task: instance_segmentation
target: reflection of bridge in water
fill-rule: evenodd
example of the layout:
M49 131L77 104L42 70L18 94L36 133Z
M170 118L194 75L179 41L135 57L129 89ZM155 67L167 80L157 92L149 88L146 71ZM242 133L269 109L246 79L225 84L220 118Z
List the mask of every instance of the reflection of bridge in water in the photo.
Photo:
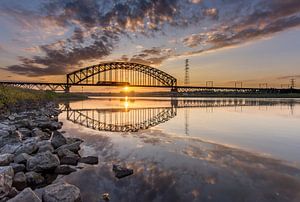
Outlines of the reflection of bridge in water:
M178 108L208 108L215 107L260 106L276 106L274 105L288 106L292 109L296 102L292 100L290 102L284 101L279 101L273 102L261 100L230 99L206 100L181 100L173 99L169 101L169 106L159 107L130 108L125 107L121 108L108 108L86 109L72 109L68 104L62 105L62 110L66 112L67 120L85 127L101 131L124 132L135 132L147 129L168 121L176 116Z

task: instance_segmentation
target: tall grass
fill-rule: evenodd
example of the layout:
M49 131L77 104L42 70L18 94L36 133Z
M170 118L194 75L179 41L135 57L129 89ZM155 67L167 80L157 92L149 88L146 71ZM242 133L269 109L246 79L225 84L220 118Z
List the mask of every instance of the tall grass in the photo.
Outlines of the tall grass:
M47 100L49 100L53 99L57 97L56 93L48 91L40 91L24 89L13 87L5 87L0 85L0 108L3 108L1 107L6 106L13 105L19 102Z

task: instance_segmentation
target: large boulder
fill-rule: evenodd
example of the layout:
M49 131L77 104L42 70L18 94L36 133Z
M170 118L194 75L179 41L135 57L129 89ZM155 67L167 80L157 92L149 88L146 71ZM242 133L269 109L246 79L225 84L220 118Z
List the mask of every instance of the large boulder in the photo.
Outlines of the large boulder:
M28 172L25 174L26 178L27 185L33 187L43 184L45 182L45 178L39 173L37 173L33 171L32 172Z
M65 137L59 132L58 131L54 131L52 135L51 143L55 149L61 147L59 146L65 145L67 141Z
M81 157L79 160L80 163L90 164L95 165L93 164L98 164L98 157L92 156L89 156L85 157Z
M36 155L28 159L26 167L28 171L42 172L45 171L54 170L60 163L60 162L57 156L48 151L45 152L36 154Z
M0 166L8 166L12 161L13 163L14 155L12 154L7 154L9 153L0 155Z
M29 137L31 137L31 130L30 130L27 128L18 128L18 133L19 131L22 137L22 139Z
M30 189L32 188L27 188L25 189L16 196L13 198L7 201L8 202L42 202L42 200Z
M32 157L28 154L26 153L20 153L20 154L14 157L14 163L22 164L26 164L28 159Z
M20 142L16 142L18 143L8 144L7 144L1 147L0 145L0 154L5 154L7 153L14 154L18 148L22 146Z
M58 182L60 183L53 184L46 187L43 193L42 198L44 202L81 202L81 197L79 188L73 185L66 183L62 182Z
M24 189L25 187L26 189L27 183L26 175L22 172L18 172L20 173L16 173L13 180L13 185L16 189L20 191Z
M0 200L5 197L9 194L12 187L13 180L14 174L13 168L10 166L6 166L4 167L0 167Z
M53 130L57 130L61 129L62 126L61 123L54 121L44 121L46 122L42 122L38 124L38 127L42 129L42 130L47 129L49 129L53 131Z

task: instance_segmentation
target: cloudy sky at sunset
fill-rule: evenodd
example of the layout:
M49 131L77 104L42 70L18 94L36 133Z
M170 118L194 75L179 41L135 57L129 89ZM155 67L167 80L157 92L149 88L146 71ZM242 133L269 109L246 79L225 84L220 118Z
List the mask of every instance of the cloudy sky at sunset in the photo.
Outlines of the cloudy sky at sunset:
M86 66L106 61L132 61L150 65L158 68L176 77L181 83L184 78L184 62L185 58L190 58L191 85L204 85L206 80L213 80L215 85L232 86L235 81L243 81L245 86L258 86L258 83L267 82L275 87L288 82L292 78L298 79L300 85L300 0L294 0L0 0L0 80L64 81L64 74Z

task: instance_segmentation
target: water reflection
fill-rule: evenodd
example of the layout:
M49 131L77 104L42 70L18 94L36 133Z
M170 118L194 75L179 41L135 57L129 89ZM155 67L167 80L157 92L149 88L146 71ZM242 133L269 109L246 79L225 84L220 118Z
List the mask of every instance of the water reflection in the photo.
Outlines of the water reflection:
M189 135L189 108L205 108L209 111L213 112L213 108L220 107L238 107L242 112L242 107L249 106L262 106L266 108L269 106L274 106L278 105L283 106L289 106L292 114L293 114L294 105L298 102L294 100L277 100L269 101L271 100L231 99L180 99L158 100L152 100L152 102L158 102L158 106L147 106L149 107L139 106L135 107L130 104L135 102L135 99L129 99L127 97L119 99L124 105L120 107L106 108L101 107L89 108L81 106L81 108L74 108L68 103L63 103L61 106L62 111L65 111L67 115L67 120L72 122L92 129L101 131L124 132L136 132L147 129L168 121L176 116L178 108L185 108L185 134Z
M96 202L101 201L101 194L106 192L110 193L111 201L125 202L132 201L220 201L224 202L245 201L300 201L300 169L297 163L293 163L290 159L300 162L299 155L299 100L267 99L191 99L187 100L175 99L141 99L120 98L116 99L107 98L77 102L65 103L63 112L60 117L67 135L84 139L81 149L81 156L98 155L100 163L96 166L86 166L81 170L63 178L80 188L82 193L83 201ZM134 175L123 179L116 179L111 169L114 163L124 164L134 170ZM224 144L239 145L238 149ZM144 109L147 116L137 116L143 114ZM129 129L135 129L133 134ZM218 143L203 140L208 139ZM252 148L251 153L247 148ZM161 114L166 114L158 118Z

